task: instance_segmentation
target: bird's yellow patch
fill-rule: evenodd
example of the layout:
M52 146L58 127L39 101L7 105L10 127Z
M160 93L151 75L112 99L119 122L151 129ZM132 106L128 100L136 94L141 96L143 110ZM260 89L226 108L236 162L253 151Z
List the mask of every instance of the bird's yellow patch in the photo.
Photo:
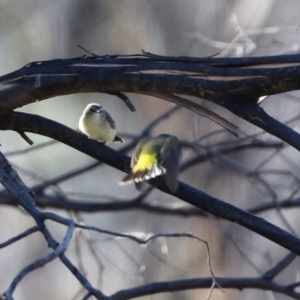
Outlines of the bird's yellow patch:
M139 157L137 164L134 166L132 172L135 173L139 171L143 171L148 169L148 170L152 168L157 162L157 160L154 154L141 154Z

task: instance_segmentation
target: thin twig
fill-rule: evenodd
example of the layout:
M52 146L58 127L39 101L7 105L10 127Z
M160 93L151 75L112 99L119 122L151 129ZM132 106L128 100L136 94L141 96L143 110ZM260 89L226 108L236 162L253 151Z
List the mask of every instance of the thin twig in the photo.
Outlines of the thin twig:
M172 233L168 233L146 234L145 233L139 234L129 234L106 230L93 226L84 225L84 224L75 223L75 227L78 228L95 231L100 233L107 234L118 237L127 238L136 242L140 244L147 244L153 240L163 236L168 238L173 237L188 237L199 241L205 244L207 252L207 257L208 269L216 285L222 290L222 289L216 281L211 267L210 255L210 251L208 243L206 240L202 239L195 235L191 233L185 233L187 232L180 233L176 232ZM68 219L60 217L55 214L46 212L41 215L45 219L50 219L59 223L65 224ZM145 238L140 238L141 234Z
M7 241L0 244L0 249L5 247L9 245L26 237L40 230L38 226L35 226L28 229L22 233L8 240Z
M211 120L218 124L233 134L234 136L239 137L239 128L227 120L210 110L200 105L185 98L177 96L178 95L159 93L147 92L143 92L142 94L160 98L171 102L191 110L202 116Z
M4 153L4 154L6 157L10 156L14 156L21 155L46 147L50 145L56 144L59 143L55 140L52 140L47 142L39 144L40 145L32 146L32 147L21 150L13 151Z
M118 93L112 93L112 95L114 95L121 99L126 105L129 109L129 110L133 112L137 110L135 108L134 106L130 100L128 96L121 92L116 92Z
M34 144L32 140L25 134L26 133L22 131L18 131L18 132L23 139L30 145L33 145Z
M91 52L82 46L81 45L77 45L77 46L89 54L95 57L99 57L99 55L97 55Z

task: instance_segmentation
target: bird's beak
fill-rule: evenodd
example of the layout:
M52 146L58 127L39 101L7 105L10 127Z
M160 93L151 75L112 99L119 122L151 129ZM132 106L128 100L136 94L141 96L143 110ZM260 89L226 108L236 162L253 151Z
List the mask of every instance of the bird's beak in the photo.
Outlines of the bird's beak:
M102 107L95 108L93 106L91 110L96 113L100 113L102 111Z

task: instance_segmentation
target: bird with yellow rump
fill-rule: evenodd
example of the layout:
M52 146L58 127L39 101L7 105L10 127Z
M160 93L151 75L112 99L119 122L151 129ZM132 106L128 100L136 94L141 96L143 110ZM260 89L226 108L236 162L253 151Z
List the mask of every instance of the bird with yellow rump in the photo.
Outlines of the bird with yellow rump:
M121 185L135 183L137 189L140 189L141 183L156 177L161 176L165 183L173 193L176 192L178 185L179 162L180 162L181 147L178 139L174 136L166 134L162 134L153 138L145 138L139 141L132 156L131 163L132 170L118 183Z

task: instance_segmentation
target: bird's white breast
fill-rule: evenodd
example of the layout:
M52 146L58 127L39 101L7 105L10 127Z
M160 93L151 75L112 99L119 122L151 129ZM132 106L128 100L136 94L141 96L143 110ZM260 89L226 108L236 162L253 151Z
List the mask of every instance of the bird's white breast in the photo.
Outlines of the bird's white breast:
M114 139L116 134L116 130L112 128L108 121L105 119L101 119L98 114L93 114L89 116L82 116L79 121L79 129L90 138L96 140L100 142L110 142Z

